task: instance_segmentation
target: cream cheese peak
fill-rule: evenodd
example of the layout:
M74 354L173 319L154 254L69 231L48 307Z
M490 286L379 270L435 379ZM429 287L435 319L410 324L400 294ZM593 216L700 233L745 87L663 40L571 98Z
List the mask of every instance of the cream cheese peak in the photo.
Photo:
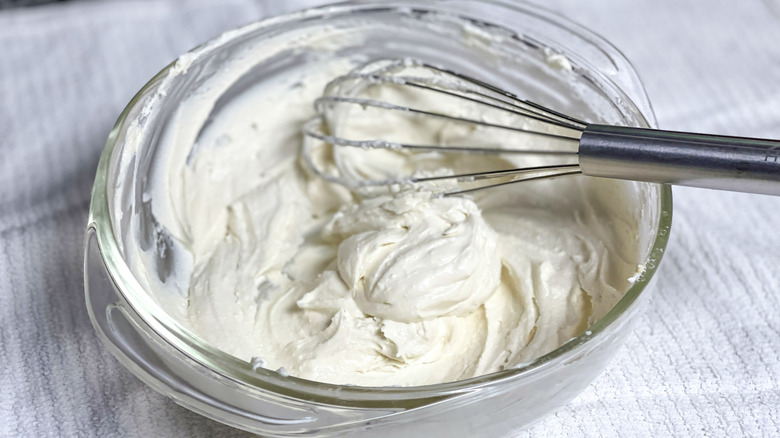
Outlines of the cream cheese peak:
M358 308L367 315L404 323L419 322L445 316L465 316L476 310L494 293L500 281L501 262L498 253L498 235L483 219L474 201L463 198L432 197L430 192L411 192L365 199L358 204L349 205L339 211L325 229L324 236L328 241L338 242L337 263L341 280L345 283Z

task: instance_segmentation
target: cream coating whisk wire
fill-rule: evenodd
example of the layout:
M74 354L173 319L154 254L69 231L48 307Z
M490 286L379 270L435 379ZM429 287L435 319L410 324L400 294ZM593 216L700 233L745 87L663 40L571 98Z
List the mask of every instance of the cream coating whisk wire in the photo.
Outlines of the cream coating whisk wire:
M412 60L379 61L376 70L354 72L335 79L326 88L326 94L314 101L318 116L304 125L303 132L307 137L336 146L405 150L420 152L574 157L578 162L441 175L413 175L403 178L353 180L325 173L312 158L311 144L304 147L304 159L321 177L350 186L383 185L394 183L421 183L446 180L457 181L458 189L445 191L443 195L456 195L519 182L582 173L587 175L780 195L780 141L684 133L636 128L591 124L524 99L480 80L443 68ZM325 131L344 122L335 114L346 105L362 109L398 113L410 116L477 127L503 130L545 139L555 145L551 148L515 147L504 145L497 147L484 144L455 145L438 143L423 144L380 138L354 138ZM439 108L433 110L394 103L379 99L354 96L371 87L393 87L401 93L428 93L462 104L476 105L484 112L500 112L510 118L512 124L448 113ZM425 76L393 74L410 67L430 74ZM477 187L463 187L463 183L473 183L479 181L488 183ZM385 116L372 119L374 123L385 123ZM350 120L361 117L359 112Z

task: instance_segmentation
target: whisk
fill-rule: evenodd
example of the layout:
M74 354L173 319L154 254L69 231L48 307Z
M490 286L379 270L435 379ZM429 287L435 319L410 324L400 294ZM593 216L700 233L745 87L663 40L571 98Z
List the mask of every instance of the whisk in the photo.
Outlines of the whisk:
M303 130L308 140L304 147L304 159L320 176L349 186L378 185L397 183L425 183L452 180L443 194L449 196L525 181L578 174L602 177L776 195L780 195L780 141L677 132L589 123L520 98L506 91L463 74L417 61L404 59L375 62L331 82L315 104L319 116L306 123ZM311 141L331 145L331 155L341 146L362 148L366 150L382 149L399 153L446 154L493 154L502 156L547 157L543 165L534 165L534 160L521 158L522 165L498 169L432 175L418 172L404 177L356 178L354 172L326 170ZM429 129L431 123L439 128L465 132L468 141L423 137L423 141L408 132ZM506 134L498 135L499 131L518 136L516 144L496 144L496 139L506 139ZM470 111L459 111L466 106Z

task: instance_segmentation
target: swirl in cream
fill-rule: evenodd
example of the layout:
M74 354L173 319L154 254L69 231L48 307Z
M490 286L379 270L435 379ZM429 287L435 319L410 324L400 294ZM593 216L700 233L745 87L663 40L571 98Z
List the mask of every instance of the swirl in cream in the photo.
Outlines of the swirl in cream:
M369 198L341 209L325 229L325 237L338 243L338 270L341 278L349 289L359 309L368 315L405 323L418 322L444 316L464 316L474 311L492 295L500 281L501 260L497 253L498 236L485 222L473 201L462 198L435 198L428 192L412 192L407 194Z

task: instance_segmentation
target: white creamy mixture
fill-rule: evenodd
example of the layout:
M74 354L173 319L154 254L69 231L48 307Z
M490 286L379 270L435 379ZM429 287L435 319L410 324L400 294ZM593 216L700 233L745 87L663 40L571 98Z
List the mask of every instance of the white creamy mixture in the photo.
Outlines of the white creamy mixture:
M638 266L637 218L629 204L628 184L578 177L518 184L463 197L436 197L425 187L394 187L353 191L321 179L301 162L301 125L315 114L312 105L328 81L351 70L355 65L343 59L305 73L304 78L277 79L249 88L215 115L197 136L168 136L162 140L172 155L158 171L157 188L151 200L155 217L177 245L191 255L190 278L173 278L184 296L162 294L156 298L179 322L209 343L239 358L301 378L331 383L373 386L432 384L468 378L517 366L554 350L606 314L628 288ZM445 156L429 153L411 157L400 151L339 148L327 163L352 176L374 178L407 174L412 171L439 172L504 168L536 162L479 155ZM502 145L520 140L505 132L486 131L438 121L378 120L369 112L347 128L368 135L401 135L404 139L421 143ZM496 117L496 123L518 123L498 115L487 115L474 105L425 95L424 103L473 117ZM171 124L201 123L210 108L193 100L182 105ZM391 86L364 91L372 96L393 99L404 92ZM338 120L354 115L334 112L330 130L346 129Z

